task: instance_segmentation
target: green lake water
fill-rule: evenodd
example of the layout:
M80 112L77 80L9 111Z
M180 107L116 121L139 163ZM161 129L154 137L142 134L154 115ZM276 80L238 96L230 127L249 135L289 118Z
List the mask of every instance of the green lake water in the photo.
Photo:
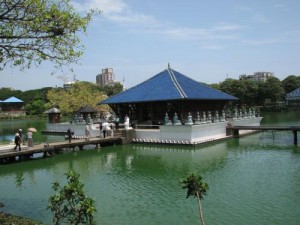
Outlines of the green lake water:
M95 200L97 211L95 216L97 224L118 225L154 225L158 224L183 225L200 224L198 212L197 200L193 198L185 199L186 191L181 188L179 180L192 172L201 174L205 182L209 183L209 190L202 203L206 225L300 225L300 147L293 145L293 132L262 132L236 139L231 139L204 146L189 147L177 146L143 145L139 144L119 146L114 146L75 152L70 152L43 159L39 159L0 166L0 201L5 204L4 211L17 215L28 217L41 221L45 224L51 224L52 216L51 212L47 210L48 198L54 193L51 187L54 181L65 182L64 174L71 168L80 173L86 194ZM25 121L0 121L0 134L5 140L19 128L25 129L30 126L43 130L46 126L44 120ZM299 113L288 113L264 113L263 125L287 125L300 126L300 118ZM35 132L35 141L44 142L46 138Z

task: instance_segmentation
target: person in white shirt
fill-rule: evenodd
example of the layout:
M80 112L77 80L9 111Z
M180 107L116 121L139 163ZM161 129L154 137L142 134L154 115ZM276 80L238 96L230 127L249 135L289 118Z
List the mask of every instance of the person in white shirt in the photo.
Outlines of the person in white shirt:
M32 136L33 138L33 133L30 131L28 131L27 134L27 139L28 147L33 147L33 139Z

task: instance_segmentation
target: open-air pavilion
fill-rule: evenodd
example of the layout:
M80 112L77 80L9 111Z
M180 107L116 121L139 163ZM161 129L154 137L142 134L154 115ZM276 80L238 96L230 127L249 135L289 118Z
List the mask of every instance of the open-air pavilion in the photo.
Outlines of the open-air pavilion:
M212 88L202 83L196 81L168 67L168 68L147 80L133 87L107 99L101 102L100 104L108 104L122 121L126 115L128 115L132 124L152 124L157 125L164 124L166 114L172 119L176 113L180 121L184 123L190 113L194 121L199 113L201 117L205 114L208 118L210 112L213 118L217 112L221 116L224 108L228 102L238 100L236 97Z
M26 114L24 110L23 111L24 101L13 96L9 98L0 102L0 116L2 116L7 117L5 116L14 117L25 116Z
M225 111L226 106L229 102L238 100L236 97L212 88L202 83L196 81L174 70L168 66L168 68L147 80L133 87L103 101L99 104L108 104L114 111L118 117L122 119L127 116L130 118L130 125L134 127L133 132L133 142L181 144L192 144L205 143L210 141L223 139L229 136L226 131L228 126L243 125L259 125L262 118L255 116L255 112L251 110L247 112L236 108L231 118L226 118ZM130 130L130 127L125 123L125 130Z

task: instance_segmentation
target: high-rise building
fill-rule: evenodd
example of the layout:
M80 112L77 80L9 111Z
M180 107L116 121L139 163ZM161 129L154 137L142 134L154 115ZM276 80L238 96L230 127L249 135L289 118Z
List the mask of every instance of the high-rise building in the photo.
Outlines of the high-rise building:
M115 75L112 68L105 68L107 69L102 69L102 73L97 75L96 78L96 84L100 86L101 87L103 87L107 85L114 85L116 81L115 80Z

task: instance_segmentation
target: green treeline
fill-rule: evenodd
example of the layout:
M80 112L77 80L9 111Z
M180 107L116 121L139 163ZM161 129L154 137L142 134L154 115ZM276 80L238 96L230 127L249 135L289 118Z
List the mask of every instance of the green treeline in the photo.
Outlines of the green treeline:
M291 92L300 87L300 76L290 75L281 81L275 77L268 78L265 82L261 81L245 80L232 79L230 78L223 81L217 84L208 85L211 87L232 95L240 99L236 104L251 106L264 106L272 104L275 105L280 102L284 102L286 94ZM101 88L95 84L88 82L78 82L82 86L78 87L76 85L69 90L65 90L62 88L58 88L46 87L39 89L23 91L19 90L14 90L10 88L0 88L0 100L4 100L13 96L22 100L25 102L24 110L26 111L28 115L42 115L47 110L54 106L54 104L59 107L59 102L54 103L53 100L49 99L49 94L54 92L62 94L62 92L72 92L72 96L75 98L73 102L80 106L80 99L82 99L82 95L86 96L88 92L101 94L108 97L117 94L123 90L123 86L120 84L113 86L108 86ZM83 85L88 88L87 92L71 91L77 87L79 91L83 89Z
M108 97L116 94L122 91L124 87L120 84L116 84L115 86L106 86L102 88L93 83L84 81L82 82L77 82L67 89L62 88L58 88L46 87L39 89L23 91L19 90L14 90L10 88L0 88L0 100L4 100L8 98L13 96L20 99L24 102L24 109L29 116L39 116L44 114L44 112L48 110L52 107L57 107L61 109L63 114L67 114L73 112L86 105L88 105L97 108L97 103L104 99Z
M291 92L300 87L300 76L290 75L281 81L275 77L269 77L265 82L261 81L247 80L239 80L230 78L218 84L213 84L209 86L219 90L232 95L240 99L236 104L251 106L264 106L272 104L275 105L280 102L284 102L286 94Z

